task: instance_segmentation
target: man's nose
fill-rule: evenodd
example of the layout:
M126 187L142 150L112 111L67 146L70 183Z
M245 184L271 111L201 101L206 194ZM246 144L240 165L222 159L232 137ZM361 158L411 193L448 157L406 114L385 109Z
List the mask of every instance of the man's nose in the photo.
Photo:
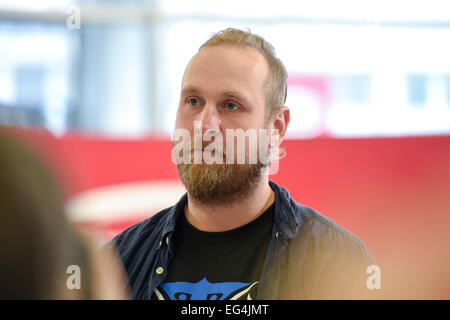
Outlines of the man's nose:
M202 127L203 131L209 130L212 129L216 130L220 130L221 121L219 112L218 111L216 107L212 104L207 104L203 109L200 115L200 119L202 123Z

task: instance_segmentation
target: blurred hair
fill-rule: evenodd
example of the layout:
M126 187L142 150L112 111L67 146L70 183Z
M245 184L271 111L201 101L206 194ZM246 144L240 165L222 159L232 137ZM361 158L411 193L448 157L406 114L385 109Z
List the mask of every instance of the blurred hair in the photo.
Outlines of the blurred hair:
M41 160L36 157L26 146L7 135L0 133L0 299L56 299L74 296L74 292L65 292L67 275L66 270L69 265L77 265L82 270L88 270L89 261L87 249L66 220L63 210L63 205L58 187L50 172ZM88 272L84 272L81 278L81 289L76 291L76 297L90 298Z
M283 64L280 59L276 57L275 50L273 46L262 37L251 33L249 29L248 31L232 28L228 28L212 35L199 49L200 51L207 47L225 44L239 46L246 46L251 47L259 51L265 58L269 67L269 72L265 82L265 95L267 118L268 119L281 107L283 106L286 100L287 90L287 72Z

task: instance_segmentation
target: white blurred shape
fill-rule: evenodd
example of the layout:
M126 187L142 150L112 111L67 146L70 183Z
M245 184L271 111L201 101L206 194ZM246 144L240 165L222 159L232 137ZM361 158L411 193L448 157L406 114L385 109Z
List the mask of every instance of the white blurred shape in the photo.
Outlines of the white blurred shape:
M321 122L320 124L321 114L320 103L317 95L306 89L293 86L288 88L288 93L286 103L290 110L290 122L288 130L286 134L286 138L311 138L321 134Z
M66 210L70 220L76 223L98 222L107 223L121 221L144 219L159 211L175 204L186 191L181 182L174 180L154 180L156 181L133 182L107 186L82 192L74 197L67 203Z

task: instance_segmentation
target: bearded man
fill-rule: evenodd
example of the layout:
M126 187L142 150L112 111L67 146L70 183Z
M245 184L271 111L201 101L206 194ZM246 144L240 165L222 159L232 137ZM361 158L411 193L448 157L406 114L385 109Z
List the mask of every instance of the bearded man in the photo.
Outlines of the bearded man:
M284 137L290 120L289 108L285 106L287 73L282 63L276 56L272 45L259 36L247 31L229 28L213 35L190 61L184 73L174 136L174 148L178 172L187 192L176 204L129 228L113 239L111 243L116 245L127 274L133 299L187 300L192 299L344 299L368 298L366 269L374 263L372 255L358 238L328 218L312 209L296 203L286 189L269 180L267 170L271 158L273 163L277 158L276 150ZM188 137L179 142L181 136Z

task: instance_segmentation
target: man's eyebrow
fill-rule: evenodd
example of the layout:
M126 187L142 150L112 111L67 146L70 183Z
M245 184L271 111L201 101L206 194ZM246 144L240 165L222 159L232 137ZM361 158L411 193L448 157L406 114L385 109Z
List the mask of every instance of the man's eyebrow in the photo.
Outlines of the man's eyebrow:
M254 106L253 105L249 99L247 98L242 94L238 92L236 92L228 91L223 94L224 96L232 98L235 98L242 101L244 104L250 107Z
M247 100L247 98L243 95L237 92L233 92L229 91L230 92L225 92L223 95L225 96L237 98L238 99Z
M198 88L189 86L189 87L182 88L182 89L181 93L184 94L199 94L201 92Z

